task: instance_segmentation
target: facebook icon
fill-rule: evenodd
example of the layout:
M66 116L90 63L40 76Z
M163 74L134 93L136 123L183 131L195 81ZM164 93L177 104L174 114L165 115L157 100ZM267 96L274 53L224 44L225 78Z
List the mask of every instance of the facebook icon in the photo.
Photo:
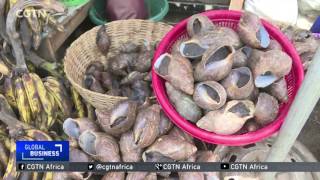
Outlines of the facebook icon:
M22 164L22 163L18 165L19 170L24 170L25 168L25 164Z

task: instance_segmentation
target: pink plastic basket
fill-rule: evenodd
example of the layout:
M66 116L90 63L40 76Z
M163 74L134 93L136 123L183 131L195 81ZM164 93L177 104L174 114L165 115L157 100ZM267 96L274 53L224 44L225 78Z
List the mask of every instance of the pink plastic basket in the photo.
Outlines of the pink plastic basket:
M303 68L299 56L294 47L286 37L280 30L262 19L263 24L268 32L271 38L279 42L283 49L293 60L293 67L290 73L286 78L288 86L289 100L287 103L280 105L280 110L277 119L268 125L254 132L238 135L220 135L203 130L199 128L182 117L179 114L171 104L167 96L163 79L155 73L154 68L152 74L152 82L154 91L159 103L169 118L179 127L194 137L209 143L236 146L244 145L260 141L270 136L279 130L285 118L304 77ZM162 54L171 50L171 46L179 39L187 36L186 30L187 18L174 27L163 39L159 45L156 51L153 62ZM241 12L224 10L215 10L202 13L202 14L208 16L216 25L220 26L229 27L235 30L237 29L238 22L241 16Z

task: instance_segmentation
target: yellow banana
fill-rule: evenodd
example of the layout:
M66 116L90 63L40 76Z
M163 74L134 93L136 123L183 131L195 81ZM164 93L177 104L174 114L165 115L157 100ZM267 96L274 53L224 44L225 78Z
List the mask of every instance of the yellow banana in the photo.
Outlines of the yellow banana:
M9 7L10 9L16 4L18 0L9 0Z
M10 156L6 170L6 171L3 177L3 180L9 180L18 179L19 175L19 172L16 171L16 146L15 141L16 140L12 139L10 141Z
M50 86L59 88L65 96L69 97L69 94L67 89L62 81L59 81L59 79L55 77L51 76L49 76L44 79L44 80L50 84Z
M26 136L31 138L37 141L51 141L52 139L48 134L40 130L36 129L25 129L24 131Z
M4 140L3 139L4 144L7 149L10 149L10 138L9 137L7 138Z
M20 117L22 121L28 124L30 124L32 119L31 113L31 109L30 109L28 100L24 87L22 79L19 77L17 78L16 78L14 82L15 86L15 95L17 103L17 107L19 111Z
M53 180L53 172L46 172L43 177L42 180Z
M29 11L29 16L27 17L26 18L33 33L32 38L33 43L32 44L34 49L37 50L39 48L41 41L41 37L42 27L40 22L36 15L33 12L36 10L32 7L29 7L25 8L25 11Z
M50 100L53 105L53 108L55 113L53 114L53 118L49 119L48 120L47 124L45 125L48 127L50 127L55 123L58 116L59 109L58 105L55 100L53 96L49 93L48 92L49 98Z
M72 106L71 102L70 97L66 96L63 92L63 89L59 88L60 87L53 86L48 82L44 82L44 85L49 93L54 97L55 101L59 107L65 117L70 117L71 115L72 110Z
M22 75L22 80L26 93L30 107L32 114L32 118L35 120L38 116L41 110L41 104L39 96L35 86L35 84L29 73L26 73ZM35 73L34 76L37 76Z
M55 106L52 102L50 96L45 87L42 81L39 76L36 75L32 73L33 74L30 74L35 84L36 89L38 93L42 106L47 115L47 122L53 122L54 120L54 116L53 116L55 112L54 107Z
M6 167L8 163L9 159L9 152L4 143L5 142L0 142L0 164L4 165L4 167Z
M59 23L54 17L47 13L45 14L44 14L41 16L40 17L45 24L48 24L55 29L61 32L64 32L65 30L64 26Z
M13 117L17 118L16 117L16 115L10 105L6 98L7 97L4 97L1 93L0 96L0 105L3 110L4 111Z
M17 108L16 98L15 97L14 92L12 79L10 77L6 77L4 83L4 94L8 102L13 108Z
M77 112L78 118L79 118L85 117L85 111L84 106L81 100L81 96L79 94L75 89L74 87L71 87L71 93L74 104Z
M0 64L0 73L2 73L4 75L8 76L10 72L9 68L5 65L5 64L1 59Z
M91 104L87 103L86 107L87 105L87 116L90 120L95 121L96 117L95 113L95 109L94 108Z

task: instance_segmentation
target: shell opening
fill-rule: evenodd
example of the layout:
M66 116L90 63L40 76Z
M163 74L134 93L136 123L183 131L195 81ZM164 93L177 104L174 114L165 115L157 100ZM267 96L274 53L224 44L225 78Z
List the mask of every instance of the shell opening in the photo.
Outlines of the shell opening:
M242 117L240 118L248 116L250 115L250 111L244 103L240 102L230 108L228 111L234 113L240 117Z
M120 117L116 119L110 126L112 128L119 125L124 122L125 122L126 117Z
M246 55L246 57L250 58L248 57L250 57L252 52L252 48L248 46L246 46L242 48L241 51L242 53Z
M145 162L173 162L174 160L169 157L167 157L158 152L146 152L145 155Z
M218 92L213 88L205 84L203 84L202 87L205 92L209 97L218 103L220 102L220 97Z
M278 78L269 71L267 71L267 72L263 74L256 77L255 82L256 87L260 88L264 88L270 85L275 82Z
M117 125L121 123L123 119L127 117L129 109L129 103L126 101L121 103L112 111L110 119L110 123L111 127L113 124L113 126Z
M78 139L79 135L80 137L80 132L78 123L71 118L69 118L65 120L63 124L63 129L66 134L70 137L77 139Z
M85 76L84 82L84 86L87 88L90 88L91 84L92 85L94 81L93 77L94 78L92 75L89 75Z
M195 34L198 34L201 30L202 26L201 21L197 18L196 18L193 23L193 30Z
M264 27L265 26L260 26L260 27L257 33L256 34L257 38L260 42L260 46L263 48L267 48L269 46L270 42L270 38L268 33Z
M96 153L95 144L96 140L96 136L91 132L89 131L85 131L87 132L82 133L80 137L79 138L79 143L82 149L86 152L90 154L95 155Z
M156 60L156 61L154 65L155 71L156 71L158 75L163 76L169 75L168 74L168 69L171 58L167 53L162 55Z
M206 65L208 65L212 63L226 59L232 52L232 48L229 46L225 46L221 47L211 55L209 59L206 63Z
M86 172L82 173L82 175L83 179L87 179L91 177L92 173L90 172Z
M239 78L236 84L238 88L242 88L243 87L248 83L250 79L250 75L248 73L244 72L239 72Z
M190 58L194 58L201 57L204 53L206 50L206 49L202 47L199 43L193 42L187 42L189 41L181 43L180 48L180 53L184 56Z

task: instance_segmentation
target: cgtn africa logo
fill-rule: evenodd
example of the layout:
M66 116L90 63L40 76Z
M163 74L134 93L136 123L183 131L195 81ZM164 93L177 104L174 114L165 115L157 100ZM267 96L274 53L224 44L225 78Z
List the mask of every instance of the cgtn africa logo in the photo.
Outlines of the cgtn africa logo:
M55 12L44 9L40 9L28 8L27 9L23 9L17 10L16 15L19 18L39 18L46 19L46 22L48 22L48 18L51 17L59 16L63 14L64 13L55 13Z

